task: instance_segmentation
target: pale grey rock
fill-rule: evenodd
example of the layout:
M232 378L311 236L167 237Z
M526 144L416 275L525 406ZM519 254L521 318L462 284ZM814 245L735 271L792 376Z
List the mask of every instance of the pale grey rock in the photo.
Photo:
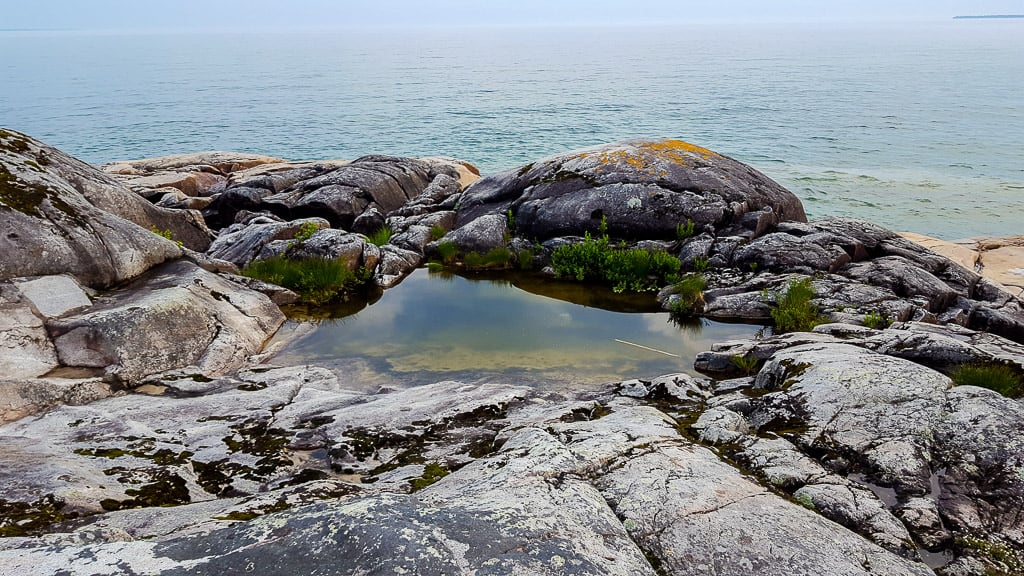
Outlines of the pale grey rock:
M114 392L111 386L100 378L38 378L17 380L10 377L0 378L0 424L14 421L46 410L59 405L81 405L111 396Z
M423 262L423 255L391 245L379 246L380 258L373 275L373 280L376 285L385 289L396 285Z
M5 378L18 379L30 378L42 375L59 366L56 351L48 335L42 317L34 312L32 302L22 294L15 284L8 282L0 282L0 372Z
M440 242L453 242L462 254L474 251L482 254L494 248L505 245L509 234L507 217L503 214L483 215L471 221L448 233Z
M248 356L256 353L283 322L285 317L266 296L233 283L183 260L155 270L144 278L99 300L85 312L52 320L48 324L61 364L68 366L106 369L109 374L130 385L146 375L195 364L208 374L224 374L240 367Z
M91 301L83 289L73 277L66 275L56 275L32 278L16 279L12 282L21 293L41 316L45 318L57 317L69 312L79 310L91 305Z
M143 175L196 167L210 167L219 172L228 173L239 171L267 164L277 164L285 161L279 158L254 154L224 151L205 151L192 153L178 154L159 157L114 162L102 165L101 169L109 174L130 175Z

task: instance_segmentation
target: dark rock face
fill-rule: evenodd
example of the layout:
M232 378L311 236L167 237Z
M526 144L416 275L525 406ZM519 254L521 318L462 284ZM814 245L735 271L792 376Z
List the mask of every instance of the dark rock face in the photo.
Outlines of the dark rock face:
M806 220L802 205L794 195L752 168L708 150L676 140L650 140L610 144L554 156L520 168L485 178L473 184L462 196L457 229L487 215L505 216L510 209L515 220L514 236L542 242L558 236L580 236L587 232L596 233L602 219L606 219L610 236L628 239L676 239L676 225L692 220L699 229L713 231L740 225L745 214L765 211L761 218L767 221Z

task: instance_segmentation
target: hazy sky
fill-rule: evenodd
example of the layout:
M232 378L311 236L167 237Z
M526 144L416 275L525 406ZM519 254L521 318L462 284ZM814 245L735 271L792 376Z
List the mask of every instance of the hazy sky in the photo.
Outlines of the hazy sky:
M955 15L1024 13L1024 0L706 0L287 0L0 0L0 29L149 30L253 30L369 27L608 24L724 20L739 21L947 19Z

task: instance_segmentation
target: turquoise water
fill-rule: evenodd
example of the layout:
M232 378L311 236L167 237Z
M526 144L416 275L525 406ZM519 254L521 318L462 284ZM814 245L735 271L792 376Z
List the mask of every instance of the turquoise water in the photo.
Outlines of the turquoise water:
M599 383L682 372L693 373L694 356L719 341L751 337L762 327L704 321L685 326L676 325L659 308L651 294L617 296L607 289L541 279L531 275L503 273L504 277L435 275L420 268L395 288L385 291L379 300L351 316L322 323L273 359L283 364L313 363L334 369L345 381L366 387L387 386L402 387L451 379L469 381L492 379L553 389L590 388Z
M35 135L92 163L205 149L245 150L299 159L349 158L368 153L458 156L489 173L568 149L637 136L676 136L750 163L800 195L811 215L842 214L865 217L889 226L949 238L1024 232L1024 21L949 21L941 22L840 25L701 25L655 28L561 28L352 32L309 34L103 35L33 32L1 32L0 124Z

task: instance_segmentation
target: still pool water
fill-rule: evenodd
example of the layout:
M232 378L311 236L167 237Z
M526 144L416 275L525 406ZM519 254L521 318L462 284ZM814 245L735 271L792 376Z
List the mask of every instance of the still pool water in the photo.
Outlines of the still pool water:
M462 276L430 273L421 268L396 287L385 292L379 300L353 313L359 306L338 309L339 318L314 321L290 321L290 330L307 334L291 342L273 361L279 363L309 363L329 367L347 382L362 389L380 386L404 387L451 379L467 381L493 380L515 384L528 384L555 390L584 389L616 380L692 371L694 356L719 341L753 336L762 326L703 321L681 326L660 309L652 295L617 295L608 290L520 274Z

